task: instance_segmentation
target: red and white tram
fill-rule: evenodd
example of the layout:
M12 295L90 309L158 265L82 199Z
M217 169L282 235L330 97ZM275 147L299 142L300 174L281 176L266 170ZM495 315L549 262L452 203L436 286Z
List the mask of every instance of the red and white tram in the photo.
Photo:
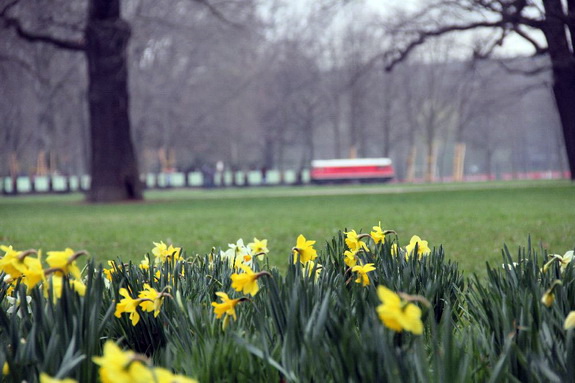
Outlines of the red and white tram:
M386 182L390 180L394 177L394 171L391 159L387 158L364 158L360 159L346 159L316 160L312 161L311 166L310 178L312 183L347 182L351 181L368 182Z

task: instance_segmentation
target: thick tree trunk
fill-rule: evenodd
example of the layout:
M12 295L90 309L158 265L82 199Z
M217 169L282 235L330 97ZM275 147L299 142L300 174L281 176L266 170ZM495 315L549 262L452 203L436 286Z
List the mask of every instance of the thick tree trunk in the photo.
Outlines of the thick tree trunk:
M556 102L561 121L565 143L567 158L571 175L571 180L575 180L575 64L569 67L561 68L554 68L554 82L553 89Z
M89 80L88 92L90 125L91 153L91 188L87 197L90 202L106 202L142 199L142 184L139 177L138 167L130 131L128 83L127 60L127 47L130 36L130 25L120 18L120 7L119 0L91 0L88 12L88 20L85 32L86 52Z
M553 89L556 103L562 126L568 163L571 174L571 180L575 180L575 51L575 44L571 41L575 36L568 37L567 30L574 32L573 21L569 25L569 29L566 28L563 4L560 0L549 0L542 3L545 9L546 19L545 17L546 24L543 29L548 45L549 54L553 69ZM573 1L568 2L570 12L575 8Z

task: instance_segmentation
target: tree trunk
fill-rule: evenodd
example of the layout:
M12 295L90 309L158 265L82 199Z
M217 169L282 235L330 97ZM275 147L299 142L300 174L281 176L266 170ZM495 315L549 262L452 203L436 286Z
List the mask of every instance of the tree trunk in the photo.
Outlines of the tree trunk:
M571 180L575 181L575 109L574 105L575 95L575 55L573 51L575 48L575 42L571 41L575 36L568 37L563 10L563 3L559 0L549 0L543 2L546 18L545 17L546 24L543 29L548 45L549 54L553 69L553 91L562 126ZM573 2L569 1L569 11L574 10ZM570 31L574 29L571 24Z
M428 141L427 146L428 153L427 154L426 165L425 182L434 182L435 180L436 156L437 158L437 144L433 141Z
M466 144L462 142L457 142L454 149L453 170L453 182L459 182L463 181L464 169L465 152L466 148Z
M554 82L553 89L555 98L561 121L570 173L571 180L575 181L575 65L564 68L554 68Z
M85 32L86 52L89 80L88 92L91 148L91 188L87 197L90 202L106 202L142 199L142 184L139 177L139 172L130 130L127 59L127 47L130 36L130 25L120 18L120 0L90 0L87 25Z
M414 182L415 176L415 165L417 153L417 149L415 144L413 142L410 147L409 153L407 158L406 175L406 182L410 183Z

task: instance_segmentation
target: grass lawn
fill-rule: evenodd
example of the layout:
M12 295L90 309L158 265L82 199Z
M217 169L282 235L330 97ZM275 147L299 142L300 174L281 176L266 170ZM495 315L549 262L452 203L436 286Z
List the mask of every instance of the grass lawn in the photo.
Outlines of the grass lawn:
M271 262L280 267L284 266L298 235L303 233L308 239L317 240L316 248L321 251L329 239L341 229L369 230L381 220L383 228L397 230L401 245L407 244L413 233L430 242L430 246L443 245L449 258L456 260L465 271L482 273L485 261L500 263L500 250L505 243L513 250L527 244L528 235L536 246L540 244L550 252L562 254L575 246L575 186L567 181L531 181L460 184L341 186L333 187L291 187L213 190L176 190L147 192L145 202L103 205L83 204L81 195L0 197L0 244L12 245L17 249L39 248L44 251L59 250L70 247L75 250L86 249L99 261L116 258L138 260L153 247L152 241L172 242L184 248L188 255L209 252L212 246L225 248L240 237L247 243L255 237L268 239Z

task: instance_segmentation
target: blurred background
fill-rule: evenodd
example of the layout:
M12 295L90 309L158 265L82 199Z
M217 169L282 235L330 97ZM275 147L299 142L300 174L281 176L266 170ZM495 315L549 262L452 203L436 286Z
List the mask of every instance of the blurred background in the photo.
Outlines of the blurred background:
M561 127L552 92L552 76L546 55L532 57L533 46L512 39L497 45L483 58L478 48L494 40L493 34L481 30L436 38L419 47L390 71L386 71L386 56L400 41L394 31L409 21L413 13L423 9L418 1L349 1L229 0L215 1L173 0L131 0L121 2L122 17L132 26L127 58L131 136L142 174L200 171L220 165L231 171L280 170L298 171L308 169L312 159L390 157L393 161L398 181L446 181L450 180L520 178L529 173L540 178L565 177L568 169ZM90 141L87 91L88 81L85 55L50 44L30 43L8 24L8 16L16 19L30 31L79 42L85 29L87 0L17 0L4 15L4 28L0 33L0 176L87 175L90 170Z

